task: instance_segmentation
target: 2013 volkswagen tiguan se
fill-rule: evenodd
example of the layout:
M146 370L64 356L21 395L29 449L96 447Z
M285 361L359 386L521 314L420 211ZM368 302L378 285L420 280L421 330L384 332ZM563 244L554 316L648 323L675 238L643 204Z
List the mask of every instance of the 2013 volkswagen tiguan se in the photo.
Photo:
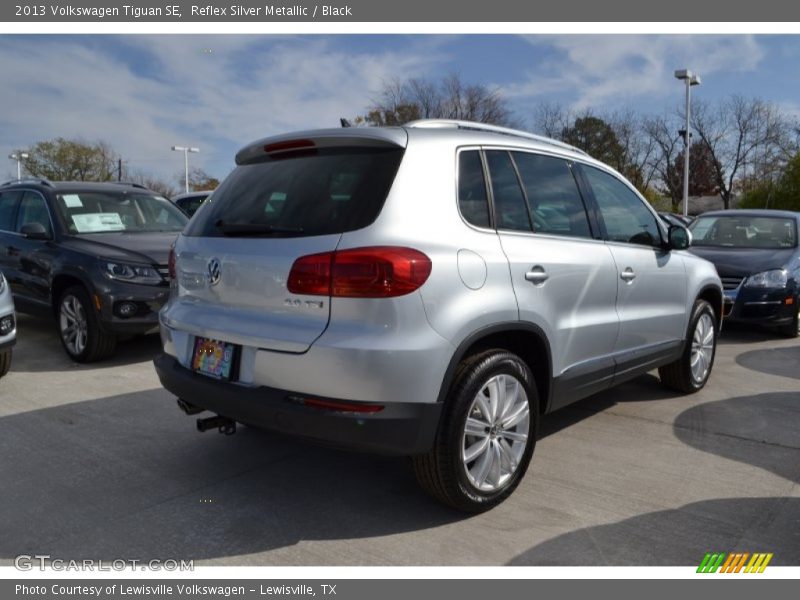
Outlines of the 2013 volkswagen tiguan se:
M722 308L722 286L712 264L684 252L691 238L684 227L668 227L622 176L571 146L523 132L457 121L420 121L400 127L323 130L288 134L254 142L237 153L237 167L179 236L170 260L172 295L160 315L164 353L154 360L159 377L187 414L216 413L198 420L198 428L233 432L237 422L355 449L410 455L420 484L442 502L467 511L487 510L511 494L528 468L542 414L656 368L668 386L689 393L704 387L711 371Z

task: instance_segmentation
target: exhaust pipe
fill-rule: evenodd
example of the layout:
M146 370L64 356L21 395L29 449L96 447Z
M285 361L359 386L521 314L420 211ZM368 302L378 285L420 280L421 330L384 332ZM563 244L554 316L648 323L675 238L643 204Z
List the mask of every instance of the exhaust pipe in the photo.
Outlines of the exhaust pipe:
M200 418L197 421L197 428L199 432L204 432L216 428L221 433L228 435L233 435L236 431L236 422L224 416L217 415L212 417Z
M178 397L177 402L179 407L185 414L190 416L198 414L204 411L205 409L194 405Z

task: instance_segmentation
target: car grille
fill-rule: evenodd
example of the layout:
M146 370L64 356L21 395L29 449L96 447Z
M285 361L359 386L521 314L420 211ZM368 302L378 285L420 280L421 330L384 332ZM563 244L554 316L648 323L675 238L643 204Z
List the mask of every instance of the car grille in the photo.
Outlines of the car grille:
M740 277L721 277L722 284L724 290L733 290L739 287L742 282L744 278Z

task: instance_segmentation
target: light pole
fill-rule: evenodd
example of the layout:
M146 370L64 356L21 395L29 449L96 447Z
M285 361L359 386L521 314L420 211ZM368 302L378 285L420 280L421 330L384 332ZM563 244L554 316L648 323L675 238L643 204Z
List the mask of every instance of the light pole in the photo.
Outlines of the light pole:
M690 131L690 88L695 85L700 85L701 81L699 75L687 69L675 70L674 77L685 82L685 110L686 120L684 136L685 147L684 156L683 206L683 213L684 217L688 217L688 200L689 178Z
M184 153L185 175L185 192L188 193L189 191L189 182L188 157L188 153L197 153L200 151L199 148L193 147L173 146L171 149L174 151L181 151Z
M23 159L29 158L29 154L24 152L17 153L13 153L9 155L9 158L17 161L17 180L21 179L21 163Z

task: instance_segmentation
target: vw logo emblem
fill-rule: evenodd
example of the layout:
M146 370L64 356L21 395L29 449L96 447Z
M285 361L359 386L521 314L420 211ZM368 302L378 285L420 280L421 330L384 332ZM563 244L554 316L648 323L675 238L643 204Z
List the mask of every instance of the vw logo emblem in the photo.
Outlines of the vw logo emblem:
M221 265L219 259L213 258L209 260L207 267L207 276L209 284L213 286L218 284L221 278Z

